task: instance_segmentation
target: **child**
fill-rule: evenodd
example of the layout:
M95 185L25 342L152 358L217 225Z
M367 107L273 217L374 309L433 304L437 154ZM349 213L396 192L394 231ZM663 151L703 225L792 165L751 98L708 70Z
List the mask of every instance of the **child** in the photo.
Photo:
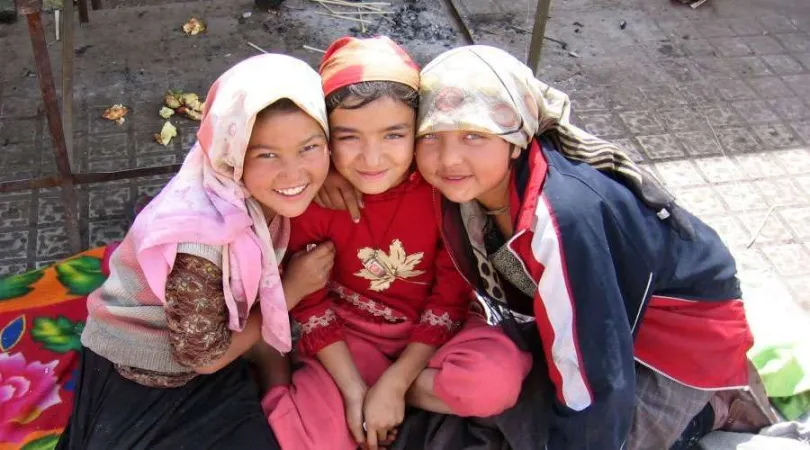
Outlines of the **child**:
M372 449L391 438L392 433L403 420L406 404L437 412L467 416L491 416L515 404L522 381L531 366L531 357L517 349L510 339L476 315L467 316L471 294L443 246L431 205L432 190L412 168L418 77L418 69L404 51L386 37L370 39L343 38L331 44L320 67L332 133L331 148L335 168L365 196L362 222L356 225L348 213L323 209L314 204L294 222L289 249L295 250L328 240L335 245L336 262L329 288L310 295L290 312L301 328L301 367L293 373L292 384L273 387L262 404L283 449L354 449L361 443Z
M287 309L305 295L321 287L305 272L327 270L331 261L328 246L295 259L285 274L283 288L277 264L286 250L290 217L302 214L322 184L329 166L325 104L318 74L303 62L283 55L262 55L245 60L228 70L211 86L196 143L180 170L162 192L140 212L127 235L110 259L110 278L88 297L89 317L81 338L84 346L73 416L57 447L67 449L154 448L279 448L260 408L259 395L241 356L262 338L280 352L289 351L291 345Z
M723 424L728 417L708 406L714 390L734 390L748 385L747 351L752 345L732 256L713 230L678 206L615 147L570 125L568 97L535 79L530 69L505 52L491 47L473 46L451 50L439 56L422 71L418 127L417 164L425 179L441 191L442 228L448 248L473 250L453 256L476 261L466 266L465 278L494 302L535 317L556 394L548 449L668 449L680 439L680 446Z

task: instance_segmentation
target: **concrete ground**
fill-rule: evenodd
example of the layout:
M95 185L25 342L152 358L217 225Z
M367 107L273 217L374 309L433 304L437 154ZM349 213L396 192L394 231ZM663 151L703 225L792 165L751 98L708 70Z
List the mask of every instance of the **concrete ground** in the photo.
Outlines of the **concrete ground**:
M568 45L546 41L541 78L572 96L576 122L591 132L621 145L663 180L681 202L717 229L737 258L743 280L748 284L777 283L785 286L795 302L810 312L810 3L802 0L710 0L696 10L668 0L553 0L547 35ZM244 43L250 41L269 51L285 52L316 64L321 54L303 49L303 44L322 49L337 36L360 33L355 24L313 14L321 8L307 0L286 0L279 16L257 12L247 19L240 18L252 3L221 0L178 3L145 0L136 5L110 2L76 33L75 144L73 163L81 171L100 171L180 162L194 140L195 122L174 120L181 134L166 148L151 139L163 121L157 116L163 93L168 88L203 92L216 76L237 61L256 52ZM445 49L472 41L502 47L524 59L535 5L533 0L396 0L393 7L402 13L394 25L381 21L369 31L393 34L423 64ZM0 27L0 177L0 181L53 172L53 163L24 22ZM0 274L22 272L68 255L58 189L0 195ZM84 246L94 246L123 237L130 218L131 205L140 194L158 192L168 177L84 186L79 193ZM114 102L132 107L126 123L120 127L99 117ZM209 32L195 37L184 36L179 27L192 15L208 21ZM50 46L54 63L58 62L61 49L59 42ZM47 17L46 30L54 28Z

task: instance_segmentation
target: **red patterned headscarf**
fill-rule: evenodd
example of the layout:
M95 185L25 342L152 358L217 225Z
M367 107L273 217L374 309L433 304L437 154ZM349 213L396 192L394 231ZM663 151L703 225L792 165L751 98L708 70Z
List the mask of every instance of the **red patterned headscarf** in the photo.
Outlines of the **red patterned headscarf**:
M415 90L419 90L419 68L405 51L388 37L380 36L375 38L363 39L344 37L333 42L326 51L319 69L322 79L324 95L327 96L341 88L356 83L371 81L391 81L400 83L411 87Z

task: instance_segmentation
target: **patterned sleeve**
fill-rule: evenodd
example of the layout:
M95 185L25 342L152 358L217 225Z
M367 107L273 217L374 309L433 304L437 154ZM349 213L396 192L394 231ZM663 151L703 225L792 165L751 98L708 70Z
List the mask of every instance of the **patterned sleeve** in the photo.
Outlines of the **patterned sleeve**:
M173 356L179 364L191 368L206 367L224 354L230 344L231 333L227 326L228 312L224 297L222 283L222 273L220 267L207 258L185 253L177 253L175 264L166 284L166 303L165 307L169 333L169 338Z
M438 347L442 345L455 335L466 318L472 298L471 290L457 270L444 246L440 244L435 263L436 275L431 293L420 319L411 336L411 342L418 342Z

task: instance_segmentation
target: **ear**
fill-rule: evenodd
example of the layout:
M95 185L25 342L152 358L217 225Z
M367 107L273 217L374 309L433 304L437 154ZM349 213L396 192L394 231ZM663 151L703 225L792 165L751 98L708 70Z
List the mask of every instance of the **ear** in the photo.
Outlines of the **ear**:
M516 159L520 156L522 149L518 146L512 143L511 147L511 151L510 158L514 160L515 159Z

